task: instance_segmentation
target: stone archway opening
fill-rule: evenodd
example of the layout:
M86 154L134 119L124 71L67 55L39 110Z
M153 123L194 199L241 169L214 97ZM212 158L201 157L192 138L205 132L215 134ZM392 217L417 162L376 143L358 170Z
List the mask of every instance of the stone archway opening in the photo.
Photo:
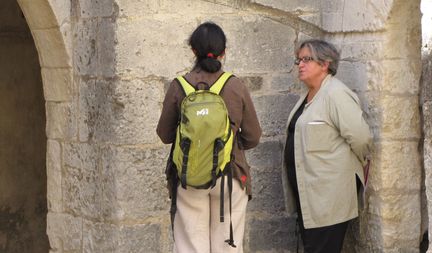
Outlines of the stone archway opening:
M15 0L2 0L0 4L0 252L15 253L37 253L48 252L50 247L46 233L47 223L47 186L46 165L45 102L38 54L29 28L19 6Z

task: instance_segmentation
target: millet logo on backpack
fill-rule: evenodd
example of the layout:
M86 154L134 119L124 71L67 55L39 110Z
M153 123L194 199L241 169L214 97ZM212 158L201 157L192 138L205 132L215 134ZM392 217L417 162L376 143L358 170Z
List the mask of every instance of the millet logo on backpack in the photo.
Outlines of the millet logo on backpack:
M209 114L209 112L208 108L204 108L196 112L196 115L199 116L204 116Z

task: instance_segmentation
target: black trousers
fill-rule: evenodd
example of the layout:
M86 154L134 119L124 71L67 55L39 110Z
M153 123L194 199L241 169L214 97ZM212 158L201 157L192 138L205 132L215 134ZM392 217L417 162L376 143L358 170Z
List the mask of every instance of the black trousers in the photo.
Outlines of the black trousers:
M324 227L305 229L302 222L301 217L299 221L300 233L303 241L304 251L306 253L340 253L342 249L345 235L349 222L348 221L333 225Z

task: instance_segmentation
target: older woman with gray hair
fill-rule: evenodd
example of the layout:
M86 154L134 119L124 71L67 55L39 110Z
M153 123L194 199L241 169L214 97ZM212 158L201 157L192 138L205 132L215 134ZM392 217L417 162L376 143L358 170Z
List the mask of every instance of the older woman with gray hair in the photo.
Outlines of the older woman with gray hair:
M339 253L342 248L345 234L349 221L358 216L357 184L364 183L363 166L367 163L366 158L368 154L371 137L368 125L364 120L358 97L343 83L334 77L337 72L340 55L333 45L322 40L306 40L297 48L295 63L298 67L298 77L307 88L307 93L303 94L289 115L286 144L284 151L284 160L283 179L287 209L293 212L297 212L298 222L305 252L310 253Z

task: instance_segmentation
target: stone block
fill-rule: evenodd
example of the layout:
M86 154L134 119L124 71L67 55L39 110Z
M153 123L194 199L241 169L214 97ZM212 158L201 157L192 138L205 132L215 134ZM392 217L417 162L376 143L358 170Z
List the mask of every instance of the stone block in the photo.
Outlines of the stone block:
M32 33L39 56L40 62L41 67L54 68L68 68L72 66L72 60L70 54L68 50L69 46L65 40L64 35L61 30L57 27L44 30L33 30Z
M44 96L46 101L54 101L58 102L65 101L71 101L73 93L73 77L71 68L42 68L42 76L44 87Z
M246 243L252 251L250 252L295 252L296 246L295 228L296 224L295 218L277 217L266 219L253 218L248 220L246 229L249 236L245 238Z
M421 187L422 169L421 157L418 151L418 142L414 141L383 141L378 144L377 156L372 159L372 167L370 171L370 178L373 183L371 186L376 191L385 189L386 191L390 191L395 193L403 191L420 191Z
M388 139L413 138L420 138L420 117L418 96L402 96L383 95L380 102L381 106L381 137Z
M408 61L405 59L401 60L385 60L381 62L383 66L384 71L385 85L382 89L383 91L387 91L393 94L404 94L417 95L419 92L419 82L421 74L421 70L419 67L419 61ZM400 71L405 70L406 71Z
M421 96L422 94L421 100L425 102L431 102L432 100L432 51L429 53L423 53L422 58L422 68L421 87L422 85ZM432 40L431 42L431 47L432 45Z
M432 100L427 102L426 101L423 105L422 110L423 120L423 127L424 137L430 139L432 139Z
M117 42L116 31L116 23L110 18L105 18L100 20L97 30L97 41L96 43L98 59L98 74L103 77L108 78L114 77L116 74L116 56L115 46Z
M64 206L66 210L80 216L89 217L95 219L99 219L101 215L102 189L100 170L100 152L98 147L94 143L93 145L87 144L70 143L63 146L64 153L63 154L64 167L63 182L63 192Z
M81 252L86 253L99 253L114 252L118 252L119 236L119 228L115 225L89 221L90 220L84 220L82 230L83 237L82 248Z
M298 76L297 68L293 68L293 70L292 71L288 73L276 74L272 76L270 86L271 89L277 91L282 91L292 93L297 95L301 94L307 90L306 86L299 80L298 81L297 74Z
M73 52L74 60L74 68L79 74L85 76L111 78L115 76L116 59L115 43L116 45L115 24L111 18L101 18L99 19L90 19L80 20L77 24L77 28L74 33L75 35L74 39L76 45Z
M393 234L399 233L406 236L413 236L412 233L416 232L417 236L420 232L420 205L420 194L414 191L412 191L404 194L380 192L377 194L371 194L369 197L368 213L379 216L383 223L382 229L386 229L385 222L399 226L398 231L393 231Z
M163 80L154 78L144 80L140 79L113 81L94 80L82 81L80 84L80 94L79 137L81 141L94 140L119 144L139 144L156 143L158 139L155 131L161 109L161 102L163 95Z
M366 64L361 62L357 62L341 61L338 69L336 77L339 79L352 90L356 92L361 92L367 90L367 69Z
M131 18L144 17L150 14L159 15L168 15L172 14L192 17L195 16L206 16L210 14L212 15L216 13L221 14L234 13L238 11L232 7L226 6L234 4L230 0L225 4L221 3L217 3L221 1L215 1L211 3L213 1L197 1L181 0L173 1L169 0L149 1L139 1L117 0L116 2L119 7L120 18Z
M76 25L74 32L74 44L76 45L73 50L74 66L74 70L76 70L78 74L83 75L97 75L98 65L97 44L97 38L98 20L94 19L89 19L85 20L79 20Z
M54 14L53 10L51 6L50 1L46 0L19 0L18 2L25 16L27 22L32 30L37 29L44 29L49 28L56 27L60 24L57 20Z
M46 115L47 121L46 132L49 139L65 139L70 140L75 138L77 130L76 119L73 110L73 104L69 103L64 103L46 102Z
M341 59L347 61L359 61L367 64L371 61L381 61L382 59L381 53L383 49L383 35L379 34L363 34L362 32L361 38L358 34L357 36L353 34L351 35L348 34L342 38L338 39L332 39L332 42L336 44L337 47L340 51ZM381 62L377 64L372 68L368 69L368 72L374 72L376 68L381 66Z
M254 169L251 170L253 197L252 201L248 204L248 211L255 212L264 212L270 214L281 214L285 210L284 195L282 185L281 172L282 172L280 167L274 167L276 168Z
M246 155L249 165L255 169L260 169L265 170L263 169L271 168L280 167L282 162L282 155L283 151L282 149L282 145L279 141L275 141L269 140L270 141L262 140L258 146L253 149L246 151Z
M56 141L52 140L48 140L47 145L47 156L46 160L47 172L47 192L48 210L51 212L57 212L59 213L63 211L62 184L62 174L61 167L62 163L61 152L61 148L60 144Z
M162 231L159 224L139 224L131 226L122 226L119 232L119 242L117 253L157 253L161 252L161 244L163 243L160 236Z
M364 1L348 0L344 2L343 15L343 32L356 31L376 31L384 28L394 1L390 0L386 0L374 1L373 5L369 3L371 2Z
M78 217L74 217L70 215L65 214L55 213L49 212L47 218L47 233L49 237L51 249L57 252L81 252L82 246L83 232L82 234L83 223L82 218Z
M250 2L257 4L284 11L292 13L303 13L318 12L321 8L321 6L320 1L308 0L303 1L299 0L288 1L270 0L253 0ZM335 2L333 1L328 1L331 2Z
M274 95L266 95L258 97L253 98L254 103L264 136L275 136L285 133L287 120L290 112L294 106L298 99L298 96L293 94L276 94Z
M113 0L97 1L79 0L79 6L80 10L79 14L81 18L85 19L101 17L108 17L112 16L115 12L115 1Z
M247 16L210 16L209 18L223 27L227 37L227 48L225 68L236 73L255 73L278 72L286 72L293 68L294 58L294 43L297 37L294 29L289 26L255 15Z
M102 166L102 186L103 191L102 204L104 215L108 219L116 220L131 219L143 219L153 215L159 215L159 212L167 212L169 209L169 201L164 172L166 161L168 157L168 147L165 149L143 149L120 147L108 147L103 151Z
M194 57L193 53L186 42L196 26L196 21L192 19L186 19L182 17L158 16L153 17L134 20L119 20L116 33L118 43L115 48L118 74L122 76L137 76L142 77L151 75L171 78L187 70L192 69L193 65ZM172 24L177 24L174 30Z
M241 79L247 87L250 92L253 92L261 90L263 86L264 78L261 76L240 76Z

